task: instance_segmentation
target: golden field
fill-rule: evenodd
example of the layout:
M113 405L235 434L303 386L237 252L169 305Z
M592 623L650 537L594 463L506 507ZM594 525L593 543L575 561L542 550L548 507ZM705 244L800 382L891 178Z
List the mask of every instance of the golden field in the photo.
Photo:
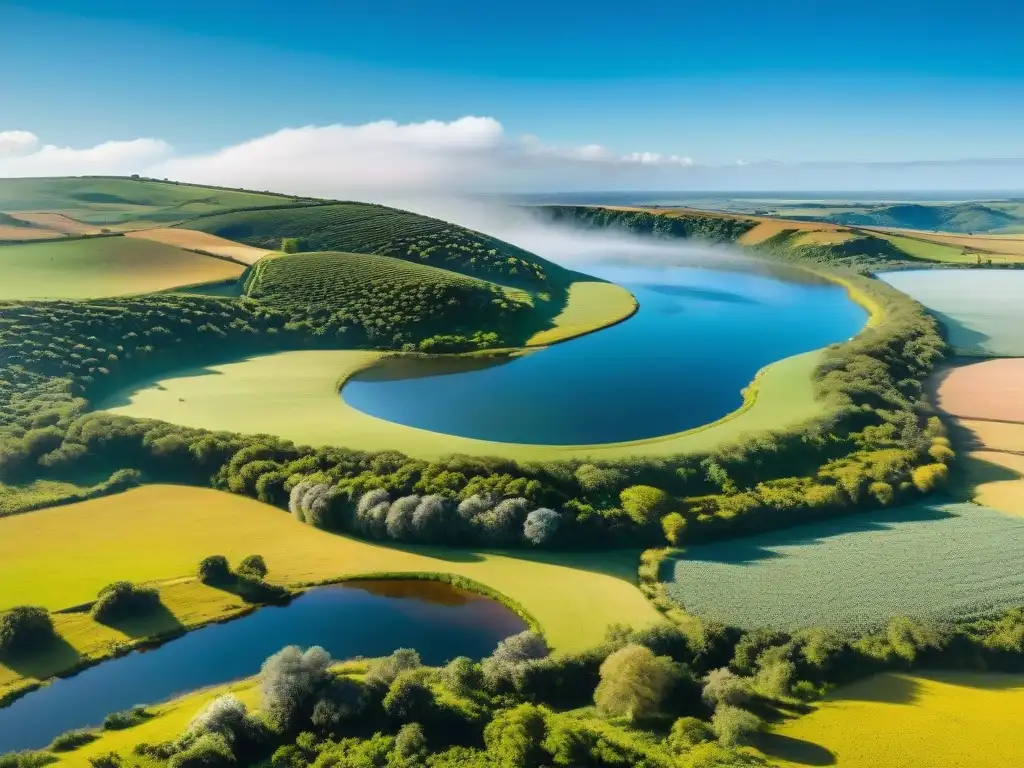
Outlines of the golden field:
M1007 768L1024 764L1024 742L1019 727L1024 714L1024 676L989 673L949 672L923 675L889 674L878 675L842 688L823 702L814 712L776 727L765 737L762 747L766 754L781 766L835 765L839 768Z
M107 497L0 519L0 610L27 603L59 610L91 601L103 586L120 579L157 584L163 592L170 612L183 624L195 624L241 607L231 595L196 584L191 578L201 558L221 553L234 562L251 553L263 554L270 568L269 581L290 586L374 572L430 572L459 574L487 585L522 605L540 624L553 647L561 651L581 650L597 643L612 622L642 625L656 621L659 615L634 586L639 552L561 553L473 551L423 547L394 548L333 534L298 523L284 511L250 499L212 490L183 486L149 485ZM71 644L84 649L112 631L89 620L87 614L75 614L74 621L87 621Z
M272 251L242 244L212 234L184 229L167 227L139 230L126 233L126 237L146 240L156 242L186 250L207 253L246 265L251 265Z

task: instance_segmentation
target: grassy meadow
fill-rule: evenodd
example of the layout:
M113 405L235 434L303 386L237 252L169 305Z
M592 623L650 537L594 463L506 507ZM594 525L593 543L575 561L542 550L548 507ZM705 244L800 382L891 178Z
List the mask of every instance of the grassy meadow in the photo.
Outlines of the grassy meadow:
M636 299L625 289L613 283L578 281L570 284L566 304L558 315L553 319L551 328L539 331L527 340L527 346L542 346L562 341L595 331L626 319L635 313L638 307Z
M825 413L829 405L815 400L811 375L821 357L818 351L795 356L767 366L750 387L747 405L716 423L678 434L632 442L584 446L550 446L491 442L426 431L373 417L347 405L338 392L339 382L374 363L382 354L368 350L284 352L201 368L185 369L123 389L97 404L100 409L119 415L159 419L186 426L245 433L269 433L304 444L337 445L368 451L395 449L410 455L429 459L453 453L505 456L517 460L548 460L585 456L600 458L676 454L709 450L759 431L789 427L809 421Z
M951 618L975 618L1024 604L1024 576L1019 567L1019 554L1024 546L1024 521L974 504L924 504L868 513L748 537L689 547L665 568L669 594L691 613L746 628L771 627L787 631L810 626L827 626L843 631L871 631L898 614L940 623Z
M190 581L201 558L222 553L234 562L251 553L263 554L270 569L269 580L287 586L376 572L433 572L458 574L483 583L521 604L540 623L552 645L560 651L582 650L599 642L608 624L620 622L642 625L659 617L635 586L637 551L609 551L598 553L508 553L423 547L395 548L333 534L299 523L284 511L253 500L208 489L153 484L95 500L0 519L0 610L24 603L38 604L57 611L93 600L102 586L121 579L186 589L185 595L211 591ZM224 613L224 593L213 590L219 597L212 602L213 617ZM181 601L191 612L206 599ZM172 608L182 623L195 620L195 612L184 618Z
M156 292L187 285L238 278L244 270L241 265L175 248L161 243L113 236L0 246L0 300L57 299L84 299Z
M874 676L837 690L811 713L775 727L759 741L765 755L783 768L832 765L842 768L879 768L899 765L920 768L999 768L1024 764L1024 739L1020 738L1019 725L1024 713L1024 676L968 672L947 672L910 675L893 673Z

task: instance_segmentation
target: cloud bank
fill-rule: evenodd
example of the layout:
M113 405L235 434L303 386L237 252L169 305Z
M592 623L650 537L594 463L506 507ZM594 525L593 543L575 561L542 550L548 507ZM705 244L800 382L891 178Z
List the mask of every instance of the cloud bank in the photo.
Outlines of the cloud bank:
M152 137L110 141L84 148L55 146L24 130L0 131L0 177L136 173L175 180L320 196L383 199L403 195L610 190L748 191L765 190L990 190L1022 188L1023 159L892 163L786 163L738 160L728 165L704 165L684 155L644 151L618 152L601 145L560 146L547 143L537 136L509 136L495 118L470 116L455 120L400 124L393 121L287 128L204 154L181 154L166 142Z

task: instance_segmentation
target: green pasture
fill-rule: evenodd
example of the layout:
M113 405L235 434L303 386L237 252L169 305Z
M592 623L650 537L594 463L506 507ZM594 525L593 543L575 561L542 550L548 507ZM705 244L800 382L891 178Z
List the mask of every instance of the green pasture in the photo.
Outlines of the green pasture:
M0 300L61 299L84 299L156 292L194 284L222 281L239 277L245 269L241 265L183 250L155 242L115 236L102 236L0 246Z
M915 506L865 513L744 538L689 547L664 566L668 593L691 614L746 628L769 627L784 630L823 626L850 632L876 629L894 615L904 615L933 622L977 618L1024 604L1024 574L1020 567L1020 553L1024 548L1024 521L974 504L922 503Z
M892 236L881 235L877 233L872 234L888 241L913 258L946 263L975 263L976 258L969 255L965 256L962 248L908 237Z
M236 190L219 189L153 180L112 177L0 179L0 211L53 211L63 213L81 221L97 225L118 224L134 220L157 222L177 221L218 211L257 206L281 206L303 201L286 196Z
M412 456L434 458L448 454L499 455L518 460L555 460L587 456L600 459L658 455L663 456L708 451L756 432L791 427L820 417L829 406L814 399L812 373L820 358L820 352L806 353L771 364L760 374L748 392L748 402L736 412L711 425L673 435L624 443L581 446L555 446L500 443L447 435L409 427L370 416L347 405L338 393L339 382L380 360L381 352L343 350L339 351L297 351L258 356L219 365L184 369L125 388L98 404L99 408L115 414L158 419L192 427L248 433L269 433L304 444L341 446L369 451L398 450Z
M941 321L947 332L947 340L958 352L971 355L994 356L1024 356L1024 271L1000 270L918 270L884 273L879 278L920 302Z

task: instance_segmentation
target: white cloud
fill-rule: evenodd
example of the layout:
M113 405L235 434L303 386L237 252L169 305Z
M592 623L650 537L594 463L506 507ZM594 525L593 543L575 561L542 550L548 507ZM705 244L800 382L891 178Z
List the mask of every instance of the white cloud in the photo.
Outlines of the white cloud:
M404 197L483 192L606 190L757 190L1004 189L1019 188L1021 160L885 163L788 163L744 159L718 166L703 165L682 154L641 151L620 152L598 144L552 145L533 135L510 137L495 118L467 116L456 120L400 124L393 121L288 128L201 155L176 154L168 144L158 139L117 140L82 149L44 144L32 132L12 130L0 133L0 176L138 174L186 181L320 196L384 201Z
M144 138L127 141L110 141L87 148L60 147L50 144L40 146L37 136L25 131L0 132L0 176L19 177L102 174L127 174L144 172L156 162L171 152L171 146L162 140Z

